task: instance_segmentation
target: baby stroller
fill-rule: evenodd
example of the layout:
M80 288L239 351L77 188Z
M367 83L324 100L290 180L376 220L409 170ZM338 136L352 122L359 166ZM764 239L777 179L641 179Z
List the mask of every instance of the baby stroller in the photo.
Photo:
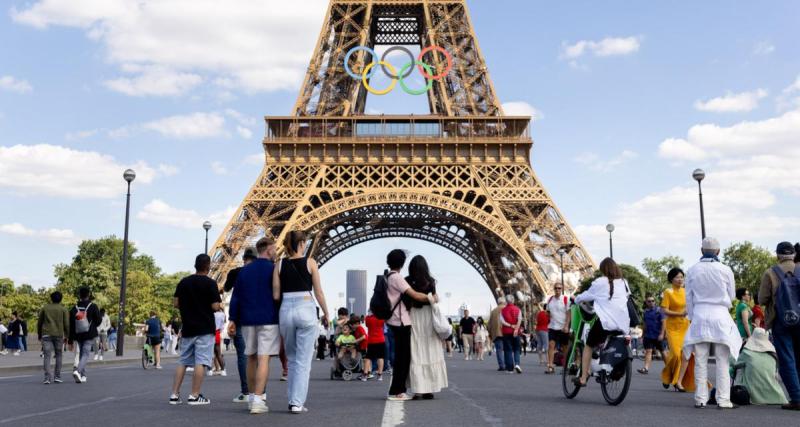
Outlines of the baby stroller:
M357 373L361 372L362 368L362 358L360 352L357 352L354 358L350 351L346 351L341 358L336 358L335 367L331 367L330 379L333 380L338 379L342 379L346 381L350 381L355 378Z

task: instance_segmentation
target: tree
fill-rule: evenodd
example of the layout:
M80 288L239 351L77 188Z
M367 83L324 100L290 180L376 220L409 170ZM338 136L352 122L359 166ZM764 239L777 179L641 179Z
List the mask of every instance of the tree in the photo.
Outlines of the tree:
M765 248L759 247L748 241L733 244L723 251L722 261L732 269L738 287L746 287L753 295L757 292L760 285L761 278L765 271L777 262L775 255Z
M10 295L14 290L14 283L11 279L7 278L0 278L0 297Z
M642 307L644 303L644 299L647 288L650 284L650 280L635 267L627 264L619 264L619 266L622 271L624 279L626 280L630 288L633 297L636 303L637 307ZM585 279L582 282L578 293L583 292L589 288L592 282L602 275L598 269L593 276Z
M642 262L642 267L650 283L645 290L645 294L650 294L657 297L661 295L666 287L670 285L667 280L667 275L670 269L675 267L679 267L683 264L684 260L678 256L668 255L657 259L645 258Z

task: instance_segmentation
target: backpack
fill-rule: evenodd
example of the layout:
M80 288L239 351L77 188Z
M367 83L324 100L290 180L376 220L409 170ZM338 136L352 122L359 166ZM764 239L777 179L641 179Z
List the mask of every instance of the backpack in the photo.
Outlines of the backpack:
M776 293L775 302L775 319L780 322L783 326L788 327L798 326L800 323L800 276L800 267L796 268L793 273L784 273L779 266L774 266L773 271L779 279L779 285Z
M393 307L390 301L388 294L388 277L397 272L389 272L377 276L375 285L373 290L373 294L370 300L370 309L377 318L385 321L390 319L393 313L402 300L400 297L397 302Z
M88 310L92 303L89 303L84 309L76 305L75 307L77 311L75 315L75 333L85 333L89 331L90 325L89 320L87 316Z

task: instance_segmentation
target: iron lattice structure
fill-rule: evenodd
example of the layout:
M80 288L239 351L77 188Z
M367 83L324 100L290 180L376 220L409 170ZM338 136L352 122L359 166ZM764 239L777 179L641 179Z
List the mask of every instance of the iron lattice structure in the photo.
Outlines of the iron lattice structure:
M266 118L265 167L212 249L212 277L221 282L228 270L237 266L245 248L266 234L281 241L288 230L301 229L313 236L309 252L322 265L343 250L366 241L388 237L409 237L432 242L453 251L473 266L493 291L521 292L541 300L560 275L558 250L565 247L564 270L579 278L590 273L595 266L534 173L529 160L532 141L529 132L530 117L504 117L472 27L465 0L332 0L303 85L291 116ZM453 66L428 92L430 115L384 116L364 115L367 92L361 83L344 73L344 58L353 45L375 46L379 44L441 46L453 55ZM350 57L350 68L357 71L373 60L363 51ZM446 61L434 51L424 59L439 71L446 69Z

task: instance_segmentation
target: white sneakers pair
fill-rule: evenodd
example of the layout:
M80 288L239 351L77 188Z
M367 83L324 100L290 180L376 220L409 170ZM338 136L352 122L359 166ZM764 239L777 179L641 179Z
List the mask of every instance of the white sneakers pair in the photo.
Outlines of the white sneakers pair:
M86 383L87 381L87 379L85 375L81 375L78 371L73 371L72 375L75 380L75 382L79 384L82 383Z
M248 407L250 414L260 414L268 412L270 410L266 404L266 395L252 395L252 394L248 396Z

